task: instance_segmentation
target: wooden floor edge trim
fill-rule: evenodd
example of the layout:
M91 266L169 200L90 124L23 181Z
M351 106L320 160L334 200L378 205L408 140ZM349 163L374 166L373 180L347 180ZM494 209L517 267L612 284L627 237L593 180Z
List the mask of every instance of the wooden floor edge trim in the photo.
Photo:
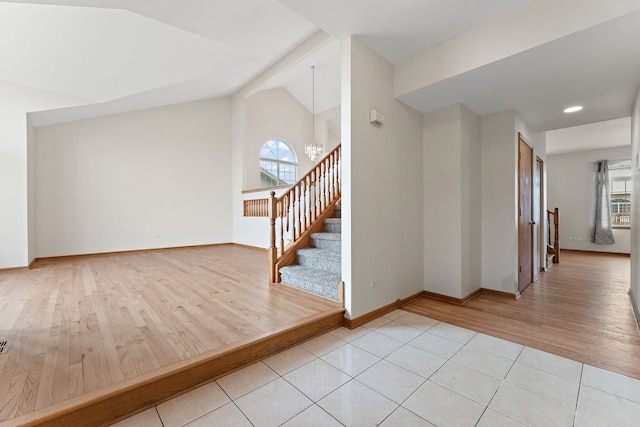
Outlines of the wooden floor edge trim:
M640 330L640 309L635 302L634 295L632 289L629 289L628 294L630 299L633 312L634 312L635 318L639 328Z
M178 363L168 368L153 372L62 403L48 407L21 417L5 421L2 427L17 426L95 426L110 425L214 380L220 377L326 332L341 326L345 308L335 308L310 317L301 322L289 324L251 339L247 339Z
M422 297L425 291L421 291L404 299L399 299L392 303L386 305L370 312L353 319L345 318L343 320L343 326L350 329L354 329L379 317L401 307L402 306Z

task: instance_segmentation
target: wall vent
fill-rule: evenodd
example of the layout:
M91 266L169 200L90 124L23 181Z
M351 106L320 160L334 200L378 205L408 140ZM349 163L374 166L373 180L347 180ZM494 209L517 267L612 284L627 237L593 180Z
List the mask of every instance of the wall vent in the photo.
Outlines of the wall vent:
M7 340L4 340L0 339L0 355L5 353L5 350L7 346Z

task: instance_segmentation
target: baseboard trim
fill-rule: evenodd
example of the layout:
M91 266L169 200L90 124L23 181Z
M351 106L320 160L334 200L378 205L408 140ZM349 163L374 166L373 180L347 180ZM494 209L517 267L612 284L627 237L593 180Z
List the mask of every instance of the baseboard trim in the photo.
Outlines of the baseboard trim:
M31 266L39 262L43 262L61 260L66 260L76 258L93 257L115 255L126 254L130 254L161 251L179 249L200 248L224 246L235 246L233 245L243 246L235 243L217 243L213 244L192 245L169 247L125 250L119 251L103 252L79 254L61 255L58 256L44 257L34 259L30 265ZM251 248L248 245L247 248Z
M245 340L175 364L170 367L158 370L129 381L124 381L87 395L58 404L6 422L8 426L54 426L109 425L143 411L214 380L220 377L338 327L342 324L345 309L338 308L310 317L303 323L287 325L254 338Z
M258 251L265 252L269 249L267 248L266 248L255 246L237 243L229 243L231 244L226 244L228 245L235 246L247 249L250 249Z
M484 288L481 288L481 294L490 295L492 295L509 299L519 299L520 295L519 293L516 294L503 291L496 290Z
M619 256L630 257L630 253L614 252L596 251L588 250L570 249L566 249L560 248L560 254L562 254L562 252L575 252L585 254L600 255ZM562 263L562 261L559 262Z
M466 304L470 301L482 294L499 296L499 297L511 299L518 299L518 295L502 291L495 290L483 288L480 288L473 292L462 298L457 298L427 291L424 291L424 297L435 300L461 306Z
M633 311L639 328L640 328L640 307L637 306L635 302L634 295L631 289L629 289L628 294L631 302L632 308Z
M27 270L31 267L29 266L21 266L19 267L1 268L0 269L0 273L9 272L22 271Z
M344 317L343 320L343 326L350 329L354 329L388 313L393 311L408 303L420 298L424 296L425 291L421 291L404 299L399 299L394 302L355 318L351 319Z

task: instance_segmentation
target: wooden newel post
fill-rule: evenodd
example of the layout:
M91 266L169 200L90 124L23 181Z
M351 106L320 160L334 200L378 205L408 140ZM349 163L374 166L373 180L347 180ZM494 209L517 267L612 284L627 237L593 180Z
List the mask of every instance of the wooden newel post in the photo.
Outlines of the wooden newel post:
M554 242L555 256L553 262L555 263L559 263L559 252L560 254L559 245L559 209L556 207L554 210L554 230L555 228L554 235Z
M276 265L277 258L276 237L276 225L277 207L276 203L275 192L271 191L268 203L268 213L270 225L270 243L268 251L269 275L270 283L275 283L277 278Z

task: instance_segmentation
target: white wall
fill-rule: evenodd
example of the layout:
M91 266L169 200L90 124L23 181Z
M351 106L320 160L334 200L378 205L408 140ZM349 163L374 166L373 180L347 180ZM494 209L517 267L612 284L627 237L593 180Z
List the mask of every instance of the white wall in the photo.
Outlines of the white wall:
M231 175L231 98L226 97L38 128L36 132L36 253L39 257L232 242Z
M0 212L0 268L26 267L33 258L29 245L29 240L34 238L34 230L31 231L29 218L33 211L29 193L33 188L29 179L31 167L27 139L28 129L27 112L63 107L85 103L85 101L25 86L0 81L0 198L2 205Z
M548 170L548 205L550 209L559 208L560 216L560 224L559 228L561 249L569 249L605 252L630 253L631 229L617 229L613 230L616 243L612 245L598 245L590 242L594 201L594 192L595 162L599 160L616 160L629 159L631 155L631 146L627 146L554 155L547 156Z
M393 66L354 38L348 38L343 41L343 65L342 128L344 181L343 186L343 276L346 286L346 307L348 317L354 318L421 291L423 287L422 249L423 221L422 196L422 114L398 102L393 95ZM381 127L369 124L369 111L372 107L385 115L385 122ZM372 281L378 281L377 288L369 286Z
M463 104L461 110L461 140L462 208L462 297L467 296L481 287L481 205L482 201L481 174L481 118Z
M262 228L263 218L247 218L243 216L243 199L252 198L249 194L243 194L243 190L250 189L252 185L247 180L245 174L248 165L255 165L256 174L258 169L257 158L259 154L259 146L256 153L254 148L248 148L249 118L249 101L264 85L268 85L271 80L295 66L300 62L334 41L332 37L322 31L318 31L308 39L278 61L238 91L232 97L231 131L232 143L232 176L231 180L233 223L233 242L250 246L263 247L268 246L268 228ZM299 156L304 156L304 151L298 152ZM259 198L261 194L254 194L255 198ZM307 130L310 138L311 131Z
M632 156L632 224L635 224L630 243L631 259L630 296L634 304L636 311L636 315L640 316L640 235L637 230L637 224L640 224L640 90L637 94L632 116L632 146L631 150ZM638 317L638 321L640 322L640 317Z
M462 191L461 104L456 104L436 111L424 114L423 121L423 169L424 251L424 290L457 298L463 297L461 288L462 278Z
M463 298L480 287L480 234L481 226L479 210L481 201L480 174L480 117L461 103L425 114L423 118L423 159L424 261L424 290L457 298Z
M481 219L482 223L481 242L482 251L481 287L515 294L517 287L518 245L516 208L517 204L517 146L513 139L517 137L515 129L516 115L513 110L481 117L481 186L482 198Z
M482 196L481 221L482 225L481 238L482 257L481 266L481 287L518 295L518 210L519 206L518 193L518 134L522 134L527 142L532 146L534 159L539 156L545 162L546 139L544 133L533 133L515 111L511 110L481 117L481 192Z

